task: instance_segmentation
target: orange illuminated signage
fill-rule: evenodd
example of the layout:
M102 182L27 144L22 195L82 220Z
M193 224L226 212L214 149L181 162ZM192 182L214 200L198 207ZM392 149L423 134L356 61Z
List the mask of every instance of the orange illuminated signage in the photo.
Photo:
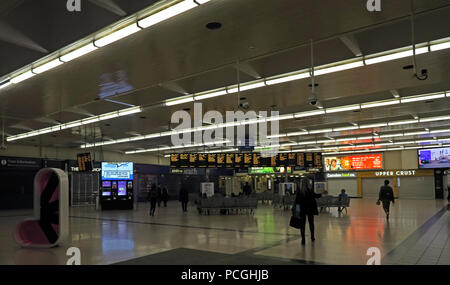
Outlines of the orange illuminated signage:
M329 157L325 157L324 160L325 171L337 171L360 170L370 170L383 169L383 154L368 154L366 155L344 156Z

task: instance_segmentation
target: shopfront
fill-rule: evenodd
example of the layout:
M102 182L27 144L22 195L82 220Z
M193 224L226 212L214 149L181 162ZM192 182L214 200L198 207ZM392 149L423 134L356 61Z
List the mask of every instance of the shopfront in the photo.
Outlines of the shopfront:
M351 197L358 197L358 176L356 172L348 172L346 173L327 173L326 175L327 181L327 185L326 190L328 191L329 195L336 196L340 194L342 189L345 189L347 194Z
M360 196L367 198L377 198L380 188L384 183L385 180L389 180L391 187L393 187L395 197L401 199L435 199L434 174L433 170L385 170L381 171L358 172L358 187Z

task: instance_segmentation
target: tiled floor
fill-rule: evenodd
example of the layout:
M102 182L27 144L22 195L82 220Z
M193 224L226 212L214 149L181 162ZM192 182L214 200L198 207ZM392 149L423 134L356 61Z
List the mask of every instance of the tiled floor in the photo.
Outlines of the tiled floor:
M393 206L390 221L386 221L381 208L371 199L353 199L347 215L338 215L335 209L316 217L316 241L313 245L308 239L306 246L300 246L299 231L288 226L290 213L261 204L253 216L240 215L224 216L199 216L194 207L190 207L188 213L182 213L179 203L174 201L169 203L169 207L157 209L156 217L148 217L148 204L139 204L138 209L127 211L97 211L91 208L72 208L70 212L71 233L69 242L56 248L42 250L22 249L15 244L12 234L15 225L32 211L0 211L0 264L65 264L68 258L66 254L67 248L74 246L81 249L81 264L110 264L131 259L183 248L206 252L240 255L248 258L252 256L256 259L301 261L330 264L365 264L369 258L366 254L368 247L378 247L381 251L383 264L450 264L449 211L439 211L447 204L443 201L425 200L400 200Z

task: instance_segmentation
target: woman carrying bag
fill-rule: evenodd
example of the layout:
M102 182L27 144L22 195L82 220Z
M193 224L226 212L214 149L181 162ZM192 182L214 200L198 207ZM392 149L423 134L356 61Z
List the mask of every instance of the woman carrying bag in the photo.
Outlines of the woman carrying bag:
M314 243L315 239L314 228L314 216L319 214L317 207L317 203L316 198L320 198L322 194L316 194L309 186L307 179L302 179L296 195L296 198L292 209L293 213L290 224L291 226L300 230L302 238L301 244L304 245L305 243L305 235L306 219L308 219L309 226L311 235L311 239Z

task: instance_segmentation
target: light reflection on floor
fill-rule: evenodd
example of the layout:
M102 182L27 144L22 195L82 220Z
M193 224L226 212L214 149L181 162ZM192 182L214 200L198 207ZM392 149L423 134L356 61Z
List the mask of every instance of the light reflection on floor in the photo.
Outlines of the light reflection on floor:
M387 223L381 208L375 205L375 199L353 199L347 214L339 215L335 209L322 213L316 220L316 243L312 244L308 241L304 247L300 247L298 231L289 227L290 212L264 205L260 205L254 216L241 215L219 216L199 216L194 207L190 207L188 213L183 213L177 201L169 202L169 207L157 209L156 217L148 217L148 204L140 204L137 210L125 211L97 211L92 208L71 208L71 233L69 243L56 248L41 250L19 248L14 242L12 233L15 226L23 217L24 211L0 211L0 264L65 264L67 260L66 249L72 246L80 248L82 257L81 264L109 264L125 260L178 248L186 248L233 254L249 251L260 256L268 256L291 259L297 259L330 264L365 264L367 260L366 251L369 247L375 246L380 248L383 255L391 251L444 206L444 201L424 200L399 200L392 209L391 220Z

